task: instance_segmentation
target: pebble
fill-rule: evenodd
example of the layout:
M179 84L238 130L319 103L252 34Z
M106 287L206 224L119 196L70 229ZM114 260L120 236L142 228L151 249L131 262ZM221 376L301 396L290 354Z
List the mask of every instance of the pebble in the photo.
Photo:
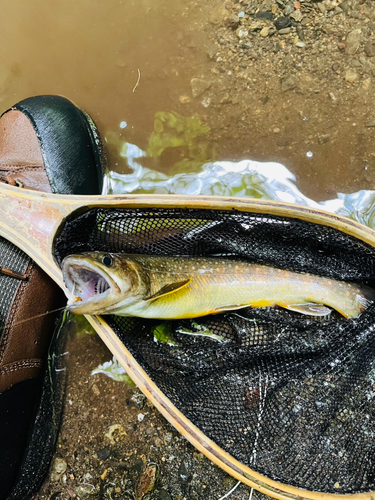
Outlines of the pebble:
M361 37L363 32L359 29L355 29L348 34L346 41L346 48L345 50L348 55L354 55L357 51L360 45Z
M268 20L272 21L274 18L274 14L273 16L272 12L263 12L259 11L255 16L255 18Z
M238 36L240 38L244 38L248 35L249 31L243 27L241 27L236 30L237 37Z
M288 77L282 80L281 85L282 92L287 92L285 91L291 90L295 88L297 84L295 77L291 76Z
M364 49L364 51L367 56L370 57L374 57L375 55L375 43L369 41L365 44Z
M264 27L260 32L261 33L259 33L261 37L266 38L269 34L269 29L268 27Z
M364 80L362 84L362 88L365 90L369 90L369 89L371 85L371 78L369 77L365 79Z
M199 97L206 90L211 86L211 82L204 80L200 78L192 78L190 84L191 84L192 94L194 98Z
M55 458L52 464L51 469L50 478L52 482L58 482L65 472L67 468L67 463L64 459L60 458Z
M156 464L149 464L146 468L142 474L136 489L135 500L141 500L145 495L153 490L155 485L156 480L157 468Z
M165 489L162 489L159 494L158 500L172 500L171 496L169 494Z
M97 455L99 459L104 461L108 459L111 454L111 452L109 448L108 447L104 447L104 448L98 451L97 454Z
M358 75L355 70L349 69L345 72L345 80L348 82L353 82L357 80L358 79Z
M86 500L92 498L93 498L92 494L95 494L95 488L92 487L94 486L88 485L79 485L74 488L77 495L81 500Z
M295 45L300 48L306 47L304 46L307 45L303 42L300 41L295 44Z
M290 17L292 17L296 22L300 22L301 21L303 16L302 17L302 13L301 10L297 10L293 13L292 13Z
M278 31L279 34L281 35L285 34L289 34L291 32L291 28L290 27L288 28L283 28Z
M190 102L190 97L185 95L181 95L179 98L180 103L185 104ZM213 72L212 69L211 71Z
M287 28L290 26L291 22L289 17L280 17L274 22L275 26L279 31L283 29Z

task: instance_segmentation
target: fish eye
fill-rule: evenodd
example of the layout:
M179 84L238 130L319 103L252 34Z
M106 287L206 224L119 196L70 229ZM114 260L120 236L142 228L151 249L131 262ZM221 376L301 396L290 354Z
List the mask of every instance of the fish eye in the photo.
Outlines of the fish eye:
M112 265L113 261L112 257L110 255L106 254L107 255L104 255L102 259L102 263L107 267L110 267Z

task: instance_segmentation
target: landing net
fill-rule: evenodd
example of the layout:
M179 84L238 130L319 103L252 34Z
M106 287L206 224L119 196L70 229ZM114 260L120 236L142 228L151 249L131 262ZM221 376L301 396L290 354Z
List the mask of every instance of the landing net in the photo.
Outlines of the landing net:
M278 308L245 309L236 312L190 320L158 321L108 316L106 320L146 373L184 415L219 446L245 465L274 480L313 491L332 493L366 492L375 490L375 304L353 320L347 320L334 311L328 319L312 318ZM363 284L375 287L375 250L370 246L335 229L294 219L240 212L193 209L94 209L67 223L55 246L55 255L59 262L68 254L91 251L101 251L174 256L222 256Z

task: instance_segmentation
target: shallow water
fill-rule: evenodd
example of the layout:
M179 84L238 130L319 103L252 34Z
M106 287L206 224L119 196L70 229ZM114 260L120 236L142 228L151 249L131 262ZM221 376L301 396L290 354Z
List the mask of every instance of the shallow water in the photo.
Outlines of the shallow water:
M222 98L223 92L238 84L239 78L230 71L217 74L216 62L220 49L214 36L218 26L211 19L222 3L215 0L202 2L175 0L112 1L109 6L98 0L82 0L78 2L56 1L47 9L43 1L16 0L4 3L0 23L1 40L0 99L4 110L25 97L44 93L65 95L90 113L104 136L108 137L109 169L124 173L128 171L116 148L116 141L127 141L146 151L156 122L156 113L174 112L183 117L197 115L209 131L194 138L199 150L192 153L191 144L168 145L159 156L155 155L145 163L152 168L170 175L177 163L180 173L191 167L183 164L187 157L201 164L211 160L239 161L245 159L282 162L296 176L298 187L309 197L319 201L335 198L337 192L352 192L373 187L371 174L374 161L372 146L373 129L366 128L356 115L360 104L366 112L371 96L361 96L352 106L330 102L326 94L286 93L267 91L261 77L241 84L235 102L228 104ZM191 78L202 77L211 81L210 98L204 93L196 98L192 97ZM273 132L275 125L280 129L278 135Z

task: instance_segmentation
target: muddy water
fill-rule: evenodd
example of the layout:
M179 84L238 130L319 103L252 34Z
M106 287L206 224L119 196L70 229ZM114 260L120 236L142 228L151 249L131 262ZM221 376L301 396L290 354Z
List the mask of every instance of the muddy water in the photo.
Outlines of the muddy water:
M311 89L305 92L283 93L279 91L277 73L271 77L255 72L255 78L241 79L234 74L239 68L217 69L217 59L223 56L214 31L218 29L215 19L216 13L222 2L211 0L204 2L172 0L113 1L108 5L98 0L84 0L77 2L58 0L48 7L41 1L16 0L3 3L0 24L1 39L0 98L3 110L27 96L46 93L65 95L90 112L104 136L111 132L119 140L125 139L145 150L153 130L155 113L173 111L186 117L197 113L210 130L203 159L237 160L248 159L283 162L297 177L298 185L305 194L318 201L334 197L338 191L349 192L373 188L372 179L367 167L373 163L372 144L373 129L365 128L357 116L360 106L365 116L372 96L364 96L360 102L351 97L339 105L329 99L328 92L311 94ZM166 148L162 157L151 162L157 169L168 173L175 163L186 156L186 148ZM195 99L192 95L191 79L199 77L211 81L210 90ZM125 163L119 159L117 149L109 145L110 168L119 171L127 171ZM228 104L226 97L234 88L236 97ZM327 134L332 138L325 142ZM310 150L314 156L306 156Z
M0 79L2 107L6 108L21 99L36 94L61 94L71 99L90 113L104 134L107 130L119 130L120 121L126 120L142 136L151 133L155 111L172 109L184 84L189 86L191 68L185 61L193 59L195 66L200 65L205 57L191 45L190 29L194 27L194 20L185 23L193 4L180 0L169 0L114 1L109 4L96 0L84 0L77 2L58 0L48 7L42 1L30 2L18 0L3 4L0 23L1 41L1 62ZM133 91L140 71L140 80L137 89Z

